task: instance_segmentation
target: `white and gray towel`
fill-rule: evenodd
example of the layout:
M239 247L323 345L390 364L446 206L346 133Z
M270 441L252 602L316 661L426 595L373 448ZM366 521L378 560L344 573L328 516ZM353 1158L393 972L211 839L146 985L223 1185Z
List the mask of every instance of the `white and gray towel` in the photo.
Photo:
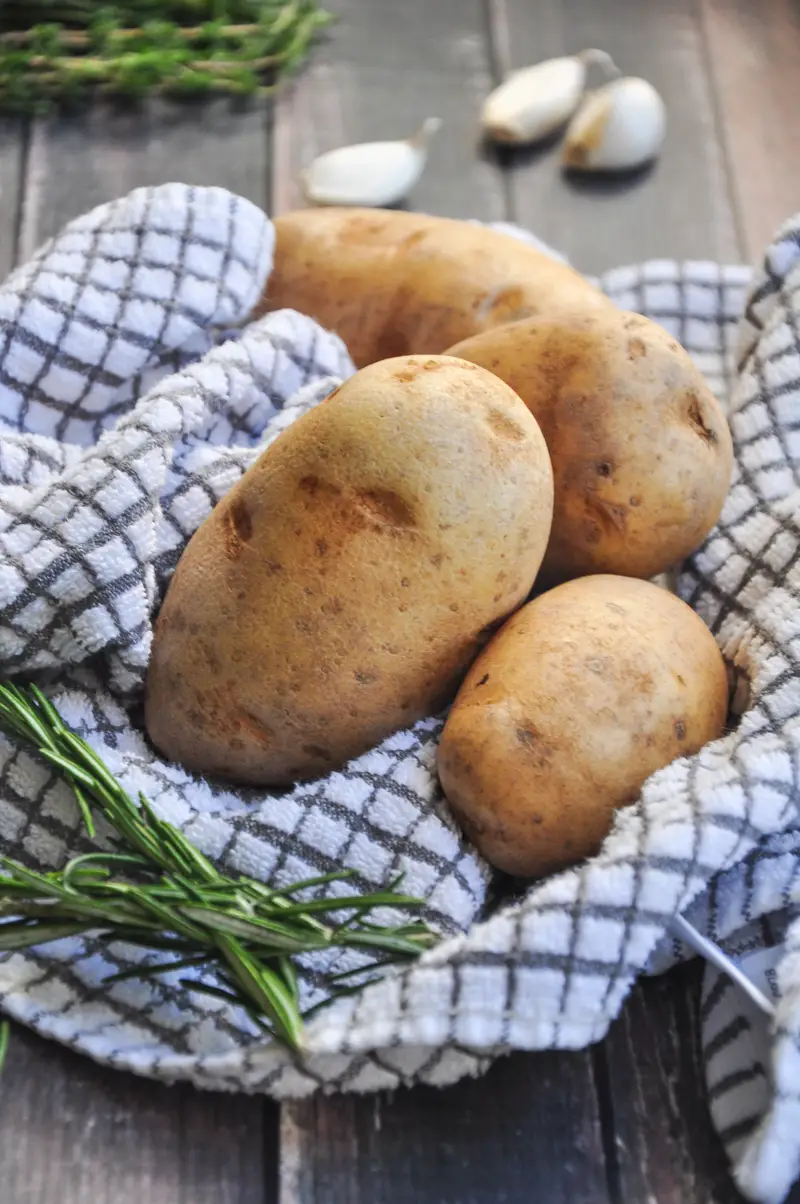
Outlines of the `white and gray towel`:
M308 318L288 310L245 325L271 269L274 227L255 206L221 190L170 186L137 191L72 223L0 288L0 674L43 682L69 722L91 741L131 792L144 790L156 808L224 867L280 883L347 865L359 889L372 889L404 871L406 889L426 899L425 918L442 932L442 942L413 965L317 1013L308 1028L309 1056L301 1061L260 1037L243 1015L165 977L103 986L106 976L155 955L101 940L66 940L0 959L0 1004L8 1014L106 1064L204 1087L294 1096L320 1087L364 1091L416 1082L443 1084L480 1071L505 1050L580 1046L603 1037L637 974L662 970L687 953L664 935L676 910L750 958L776 987L778 1011L774 1032L759 1031L742 1001L709 973L703 1002L710 1103L743 1190L756 1201L778 1202L800 1170L800 929L793 912L800 859L800 218L783 228L752 281L748 269L664 260L608 272L601 283L617 304L652 316L679 337L729 408L736 454L735 480L719 526L678 574L678 589L711 626L730 666L736 725L727 737L653 775L591 862L532 886L524 898L485 915L490 873L450 818L434 773L440 718L431 717L321 781L276 795L203 781L158 758L142 735L141 699L155 613L187 538L271 439L354 370L343 344ZM0 850L38 868L53 868L87 846L70 793L35 758L0 740ZM331 963L307 959L304 987L310 999Z

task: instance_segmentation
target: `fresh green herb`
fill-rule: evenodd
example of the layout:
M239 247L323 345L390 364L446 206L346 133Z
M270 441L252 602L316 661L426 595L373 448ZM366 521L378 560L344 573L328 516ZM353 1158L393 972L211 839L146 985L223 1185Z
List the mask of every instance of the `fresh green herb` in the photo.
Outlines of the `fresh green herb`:
M375 958L365 972L413 958L436 942L436 935L421 921L390 926L373 923L369 915L378 907L420 908L423 901L397 892L399 878L388 889L373 894L308 899L307 891L352 876L347 870L301 881L286 889L273 889L258 881L224 875L173 825L157 816L143 796L135 803L87 742L70 730L52 704L36 686L26 688L0 683L0 732L35 749L71 787L88 833L94 834L92 807L104 816L128 851L91 853L73 858L61 871L38 873L7 857L0 857L0 951L10 951L89 933L172 954L172 960L125 969L107 982L158 975L180 969L205 970L215 981L185 980L185 986L241 1006L259 1026L293 1049L302 1048L303 1024L296 971L291 959L297 955L336 947L368 950ZM331 977L326 984L333 998L354 989L340 984L342 975Z
M268 93L305 58L320 28L332 18L315 0L140 0L99 8L88 0L5 0L0 3L0 110L41 113L55 105L82 103L97 94L133 100L154 92L177 97L217 93L244 95Z

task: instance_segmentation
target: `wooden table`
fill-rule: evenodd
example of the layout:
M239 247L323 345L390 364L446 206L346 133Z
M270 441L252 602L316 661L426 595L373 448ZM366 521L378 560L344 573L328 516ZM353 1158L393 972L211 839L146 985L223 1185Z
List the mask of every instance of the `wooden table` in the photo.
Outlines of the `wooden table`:
M225 186L276 212L298 204L297 169L322 149L360 139L406 136L429 114L445 119L413 206L451 216L519 220L567 252L578 267L590 272L648 257L669 256L737 261L755 258L776 226L800 206L800 9L790 0L329 0L340 20L294 87L276 104L234 109L226 101L186 112L155 104L136 114L97 108L79 117L0 125L0 272L5 272L72 216L138 185L172 180ZM439 1091L427 1088L363 1097L322 1097L280 1108L265 1100L169 1088L110 1071L17 1028L0 1088L0 1200L5 1204L427 1204L731 1204L740 1199L728 1178L724 1155L708 1119L697 1047L697 965L637 986L606 1041L587 1052L507 1056L483 1078ZM490 154L479 144L475 122L483 96L509 68L589 46L609 50L624 71L651 79L666 99L670 124L666 151L654 169L625 182L567 181L561 176L556 145L515 156Z

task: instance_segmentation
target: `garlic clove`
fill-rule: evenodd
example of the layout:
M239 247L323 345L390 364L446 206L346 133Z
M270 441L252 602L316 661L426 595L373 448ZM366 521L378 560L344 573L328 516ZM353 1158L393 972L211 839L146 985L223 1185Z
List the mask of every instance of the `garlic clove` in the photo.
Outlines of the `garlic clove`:
M486 98L482 112L482 125L486 134L495 141L513 144L522 144L537 141L552 133L570 117L579 103L585 86L586 64L579 55L551 59L514 72Z
M618 76L619 72L611 57L601 49L586 49L576 55L550 59L514 72L486 98L482 113L482 124L486 135L499 142L513 144L531 143L545 138L568 120L579 104L585 88L587 71L591 65L597 65L607 78Z
M335 206L383 207L398 203L408 194L420 177L426 164L429 141L442 124L438 118L428 118L414 136L404 140L361 143L335 149L318 157L300 175L300 183L306 200L313 204Z
M664 103L656 89L645 80L637 77L622 77L605 84L588 95L570 122L566 135L563 152L563 166L586 171L603 170L613 171L633 169L653 159L660 151L666 131L666 113Z

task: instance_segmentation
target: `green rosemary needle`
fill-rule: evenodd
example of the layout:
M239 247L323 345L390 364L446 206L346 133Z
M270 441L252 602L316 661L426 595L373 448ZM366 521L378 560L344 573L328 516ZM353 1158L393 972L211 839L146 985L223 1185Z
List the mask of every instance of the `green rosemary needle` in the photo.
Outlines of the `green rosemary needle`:
M191 968L213 973L216 984L197 979L182 980L190 990L208 993L242 1007L260 1027L293 1049L302 1049L303 1023L294 956L334 948L361 949L375 958L360 974L415 957L435 942L436 936L422 921L380 926L369 918L377 907L418 909L424 902L398 892L399 878L388 889L370 894L307 898L307 891L353 876L345 870L307 879L278 890L255 880L222 874L175 826L157 816L143 795L136 804L89 744L68 728L54 706L36 686L23 687L0 683L0 732L34 749L72 788L88 834L94 834L92 808L107 819L126 851L89 853L72 858L62 870L40 873L0 855L0 951L17 950L63 938L90 934L173 955L173 960L131 967L109 978L110 983ZM331 1000L356 988L340 984L356 970L326 981ZM0 1031L0 1058L6 1040Z

